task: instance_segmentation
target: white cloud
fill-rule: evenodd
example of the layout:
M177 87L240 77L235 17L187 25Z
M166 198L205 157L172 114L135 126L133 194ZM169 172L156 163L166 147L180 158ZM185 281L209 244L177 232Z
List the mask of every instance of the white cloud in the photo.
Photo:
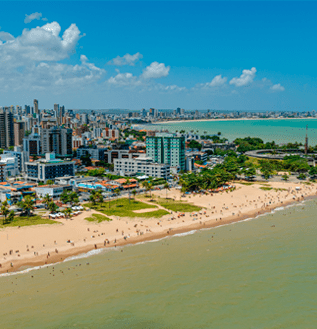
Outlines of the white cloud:
M76 46L80 37L80 31L74 23L60 37L61 27L57 22L53 22L40 27L30 29L24 29L21 35L15 38L10 34L6 32L0 32L0 38L6 42L0 42L0 69L1 73L0 78L0 90L44 90L52 92L84 87L92 83L96 83L102 79L106 74L105 70L97 67L89 61L85 55L81 55L80 60L80 64L72 65L59 63L59 61L69 57L75 52Z
M14 39L13 35L9 34L11 33L5 32L0 32L0 40L7 41L12 40Z
M273 91L283 91L286 89L280 84L276 84L272 86L269 88Z
M69 28L64 31L62 38L59 36L61 29L60 25L56 22L52 22L44 25L44 26L31 29L24 29L21 36L14 38L10 35L10 39L0 45L0 57L13 67L26 65L33 61L56 61L64 59L74 52L76 44L80 38L80 32L76 25L72 24Z
M165 66L165 64L164 63L152 62L150 65L145 68L141 76L141 77L145 79L156 78L166 77L169 74L170 66Z
M255 75L257 71L255 67L252 67L251 70L243 70L241 75L239 76L241 77L234 77L230 82L230 84L232 84L236 86L237 87L245 86L250 84L253 82Z
M196 88L203 88L216 87L220 87L224 85L227 81L227 79L226 77L222 77L222 75L218 75L214 77L211 82L204 83L196 85Z
M132 55L128 54L128 53L123 56L122 57L118 56L107 63L109 65L113 65L120 66L127 65L134 66L136 62L143 58L143 55L138 52L136 54Z
M42 13L36 12L34 13L33 13L29 15L26 14L25 16L24 23L28 24L29 23L34 20L38 20L42 19L43 21L47 21L47 19L46 18L42 18Z
M108 79L108 83L112 85L121 86L137 86L141 84L141 82L131 73L121 73L119 71L117 75L113 77L113 76Z

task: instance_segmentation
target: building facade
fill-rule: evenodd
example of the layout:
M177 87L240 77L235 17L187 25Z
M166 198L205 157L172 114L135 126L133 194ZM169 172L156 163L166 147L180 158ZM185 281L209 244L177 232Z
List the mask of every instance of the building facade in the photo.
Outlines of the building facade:
M63 156L72 155L72 129L69 129L57 127L52 127L49 129L42 129L41 134L41 150L42 154L54 152L56 154Z
M184 136L177 137L175 134L159 133L154 136L147 136L146 141L146 153L148 157L152 158L153 162L169 164L169 165L174 167L178 167L178 170L182 170L185 171L185 140Z
M0 148L4 148L3 149L11 147L9 146L14 146L14 132L13 119L13 115L9 110L1 109L0 109Z
M21 122L23 121L19 122L14 122L14 145L16 146L18 146L22 145L24 136L25 136L25 122Z
M170 176L170 166L165 164L153 163L152 159L148 157L137 157L139 158L119 159L114 159L114 172L125 175L138 174L144 174L151 177L168 179Z
M53 157L50 159L48 154L46 154L46 159L38 161L30 162L25 162L26 172L26 177L28 181L42 182L46 182L48 180L53 180L57 177L70 176L75 176L75 162L71 161L67 161L57 160Z

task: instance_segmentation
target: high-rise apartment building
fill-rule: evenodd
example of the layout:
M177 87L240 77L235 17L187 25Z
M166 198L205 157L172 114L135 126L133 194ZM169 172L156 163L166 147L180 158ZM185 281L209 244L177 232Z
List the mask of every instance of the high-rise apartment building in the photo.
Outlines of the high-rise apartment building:
M7 110L1 109L0 110L0 148L4 148L3 149L11 147L9 146L14 146L14 135L13 118L13 114Z
M65 115L65 108L64 106L60 106L59 111L59 123L60 125L63 124L63 118Z
M173 167L177 167L180 171L181 170L185 171L185 137L183 136L178 137L174 134L162 133L158 133L154 136L147 136L146 141L146 153L148 157L152 158L154 162L163 163L168 164Z
M37 116L39 113L38 104L38 100L34 99L34 112Z
M23 122L14 122L14 145L17 146L22 145L24 136L25 134L25 123Z
M64 156L72 154L72 129L68 129L57 127L52 127L49 129L42 129L41 134L41 151L44 155L44 153L50 153L54 152L55 154Z

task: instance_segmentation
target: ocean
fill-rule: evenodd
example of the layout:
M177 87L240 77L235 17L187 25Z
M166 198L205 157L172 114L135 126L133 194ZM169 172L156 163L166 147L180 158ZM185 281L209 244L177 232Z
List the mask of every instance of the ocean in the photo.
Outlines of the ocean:
M217 134L219 131L223 137L225 137L231 141L238 137L259 137L265 141L274 141L277 143L298 142L305 143L306 125L308 125L308 139L310 145L317 145L317 119L266 119L264 120L250 120L208 121L180 122L159 124L157 125L148 125L147 128L156 129L167 129L172 132L183 130L188 132L192 130L197 131L203 135L205 130L208 134Z
M243 329L250 328L316 328L317 318L317 257L316 238L317 234L316 201L310 200L254 219L211 229L188 233L152 242L99 251L94 255L88 255L59 264L18 274L0 277L0 328L6 328L160 328L239 328Z

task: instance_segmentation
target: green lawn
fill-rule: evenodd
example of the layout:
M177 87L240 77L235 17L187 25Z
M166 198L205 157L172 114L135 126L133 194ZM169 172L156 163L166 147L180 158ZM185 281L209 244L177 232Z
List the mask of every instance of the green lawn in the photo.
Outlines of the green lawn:
M92 214L91 217L86 218L84 219L91 222L95 222L97 221L99 223L103 221L109 221L113 220L103 215L99 214Z
M37 225L44 224L52 224L59 223L59 222L51 220L52 219L47 219L37 215L33 215L35 216L30 216L29 219L27 217L15 216L14 220L10 223L6 224L3 224L4 218L5 217L0 218L0 227L4 228L5 227L25 226Z
M167 209L171 210L172 211L191 212L201 211L202 207L196 206L185 201L176 201L172 199L158 198L156 198L154 202L162 206Z
M271 187L267 187L263 186L259 188L266 191L268 191L274 189Z
M150 205L143 202L138 201L131 199L129 204L129 198L120 198L117 200L110 201L110 208L109 206L109 202L98 203L94 206L92 203L88 203L85 205L108 216L112 216L129 217L133 218L136 217L143 218L147 218L154 217L159 218L169 213L165 210L159 209L157 211L157 207L154 205ZM144 213L135 213L134 210L149 209L153 207L153 211Z

